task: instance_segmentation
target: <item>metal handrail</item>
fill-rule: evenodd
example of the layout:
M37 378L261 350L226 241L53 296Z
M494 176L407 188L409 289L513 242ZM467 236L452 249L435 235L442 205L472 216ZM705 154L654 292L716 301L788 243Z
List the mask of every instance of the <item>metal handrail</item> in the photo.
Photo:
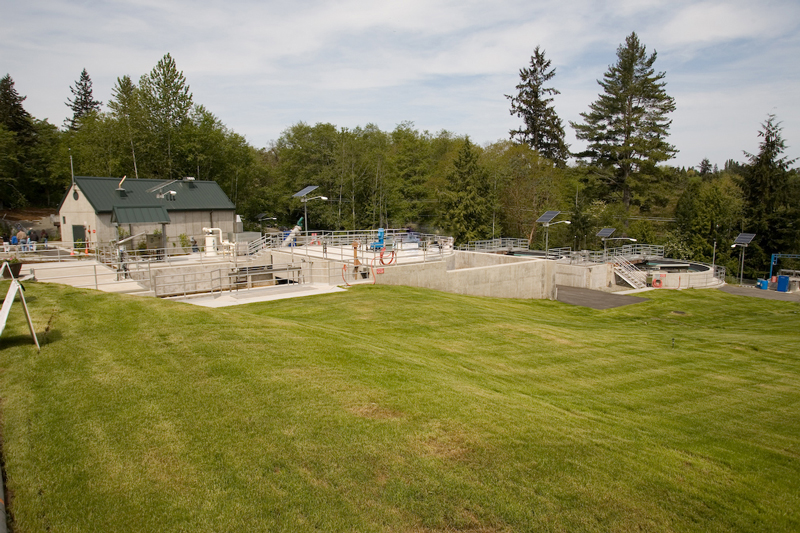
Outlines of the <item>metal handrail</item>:
M638 269L623 255L615 255L615 269L627 282L629 277L635 288L642 288L646 286L647 282L646 274Z
M495 239L476 241L471 241L466 244L459 245L457 250L464 251L492 251L517 248L529 249L529 239L513 238L497 238Z
M300 265L288 264L280 267L273 267L262 272L245 273L238 271L232 272L226 269L217 269L212 271L169 273L156 273L153 279L153 285L152 289L156 297L203 294L234 290L249 289L256 287L266 287L278 285L280 280L275 278L262 280L253 280L252 275L285 273L288 281L290 273L293 283L304 284L304 276ZM179 281L164 281L165 278L174 278L181 277ZM208 285L209 289L199 288L204 285ZM241 278L247 278L244 282Z

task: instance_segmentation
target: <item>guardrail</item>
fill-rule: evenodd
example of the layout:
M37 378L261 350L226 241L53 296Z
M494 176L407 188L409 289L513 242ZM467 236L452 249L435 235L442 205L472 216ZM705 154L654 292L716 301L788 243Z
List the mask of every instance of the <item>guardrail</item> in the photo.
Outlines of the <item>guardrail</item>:
M489 240L473 241L460 245L456 248L461 251L487 252L512 249L529 249L529 240L518 238L498 238Z
M127 292L145 292L149 289L150 269L150 264L143 264L141 269L132 269L126 270L126 265L122 263L112 264L99 263L91 259L91 261L75 262L65 270L63 263L57 263L53 262L31 263L31 267L26 269L28 265L24 265L22 273L30 273L35 280L46 282L57 282L67 284L79 288L92 288L98 290L112 286L116 286L115 292L122 292L123 285L118 282L127 282Z
M157 272L153 278L152 287L153 292L156 297L164 297L185 296L203 294L213 294L263 287L268 287L290 283L299 284L304 283L304 274L300 265L289 264L287 265L271 265L267 267L245 267L232 272L228 269L218 269L210 271L192 272Z
M24 263L58 262L79 261L90 259L96 260L101 263L112 264L120 261L120 251L112 246L104 245L98 247L93 244L78 248L70 248L59 242L49 242L46 247L41 245L25 250L19 245L15 246L10 245L7 252L3 249L0 253L0 259L6 260L14 258ZM184 260L191 257L196 262L228 261L234 258L231 252L226 250L206 250L202 246L195 252L179 247L171 247L155 249L126 249L122 254L126 261L170 263Z

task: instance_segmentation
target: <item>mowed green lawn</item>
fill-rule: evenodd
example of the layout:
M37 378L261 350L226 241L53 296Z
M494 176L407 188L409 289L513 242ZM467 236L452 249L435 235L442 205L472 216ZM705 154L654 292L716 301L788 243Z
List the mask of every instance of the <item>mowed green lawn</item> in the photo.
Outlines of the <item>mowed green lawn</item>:
M360 286L341 293L214 310L178 303L30 283L26 295L44 346L38 355L31 343L20 305L16 304L0 344L3 450L14 532L466 531L799 531L800 517L800 304L731 296L715 290L647 292L648 302L601 312L554 302L475 298L408 288Z

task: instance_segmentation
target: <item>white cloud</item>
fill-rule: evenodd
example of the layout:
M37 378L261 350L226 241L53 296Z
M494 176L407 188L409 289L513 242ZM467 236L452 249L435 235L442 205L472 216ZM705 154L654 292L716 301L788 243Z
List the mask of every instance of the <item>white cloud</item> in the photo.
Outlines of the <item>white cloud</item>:
M707 1L709 2L690 3L681 9L664 25L659 33L660 40L672 48L688 45L703 45L730 41L738 39L759 38L767 38L784 33L795 26L800 10L796 5L784 3L777 8L769 2L762 3L723 1Z

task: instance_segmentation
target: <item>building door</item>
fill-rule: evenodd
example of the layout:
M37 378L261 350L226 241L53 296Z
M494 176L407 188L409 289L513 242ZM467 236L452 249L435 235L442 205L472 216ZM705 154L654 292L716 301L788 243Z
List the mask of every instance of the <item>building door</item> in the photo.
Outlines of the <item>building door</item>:
M80 225L72 225L72 237L73 243L84 242L86 238L85 234L85 230L84 226Z

